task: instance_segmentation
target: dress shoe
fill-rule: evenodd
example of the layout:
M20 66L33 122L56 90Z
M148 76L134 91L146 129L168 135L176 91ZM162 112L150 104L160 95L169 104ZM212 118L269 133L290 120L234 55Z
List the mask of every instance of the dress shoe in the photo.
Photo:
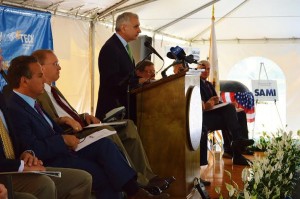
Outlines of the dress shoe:
M145 190L141 188L140 188L136 194L132 196L128 196L128 199L168 199L170 197L169 194L163 193L159 195L153 195L148 192Z
M249 161L251 164L251 161L243 156L241 155L237 155L239 156L234 156L233 159L233 164L236 165L241 165L250 166Z
M149 181L148 186L154 186L158 187L162 190L164 190L168 189L171 183L175 181L175 178L173 176L164 178L161 178L157 176L153 178Z
M254 155L254 151L247 148L241 152L243 153L241 154L246 155Z
M201 178L200 177L200 182L203 183L204 186L210 186L211 182L205 180Z
M159 195L163 192L162 191L159 187L155 186L147 185L148 186L139 185L139 187L144 189L150 193L150 194L155 195Z
M233 151L240 151L240 152L244 150L246 147L254 144L254 140L250 139L239 139L231 142L231 147Z

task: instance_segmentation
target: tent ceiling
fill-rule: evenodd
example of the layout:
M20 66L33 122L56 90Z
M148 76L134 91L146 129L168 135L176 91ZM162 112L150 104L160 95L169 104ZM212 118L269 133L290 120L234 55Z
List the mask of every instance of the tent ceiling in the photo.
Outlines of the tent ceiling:
M300 0L221 0L137 0L42 0L2 0L3 5L11 5L50 11L54 14L79 17L88 20L112 22L115 17L121 12L128 11L134 12L139 15L142 28L155 32L155 33L168 35L190 41L204 41L209 39L212 11L212 5L215 4L215 20L216 36L218 40L240 40L247 39L251 40L255 39L276 40L299 40L300 36L300 15L299 11L300 5Z

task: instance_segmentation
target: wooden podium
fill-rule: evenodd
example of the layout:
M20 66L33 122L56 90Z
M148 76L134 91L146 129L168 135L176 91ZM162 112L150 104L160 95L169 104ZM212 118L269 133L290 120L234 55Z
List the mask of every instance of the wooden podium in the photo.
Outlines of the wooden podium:
M151 166L154 172L160 176L175 176L176 180L170 187L167 192L171 195L171 198L185 198L191 193L194 183L194 177L200 178L200 154L199 147L202 128L202 109L200 91L200 80L199 76L186 75L184 72L179 74L170 76L132 91L137 97L137 124L140 135Z

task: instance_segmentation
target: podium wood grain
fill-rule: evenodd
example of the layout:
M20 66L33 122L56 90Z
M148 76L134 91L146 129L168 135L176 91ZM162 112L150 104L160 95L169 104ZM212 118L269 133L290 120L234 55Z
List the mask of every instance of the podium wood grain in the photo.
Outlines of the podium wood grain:
M151 165L154 172L160 176L175 176L176 180L168 190L172 198L185 198L192 191L193 185L193 181L195 177L200 177L200 156L199 147L194 151L189 143L189 133L187 129L187 104L186 93L189 86L199 85L199 77L192 77L181 74L151 84L133 91L137 96L137 125L143 144ZM198 105L201 106L201 98ZM202 133L199 132L198 139ZM198 122L202 123L202 119ZM201 115L202 117L202 108Z

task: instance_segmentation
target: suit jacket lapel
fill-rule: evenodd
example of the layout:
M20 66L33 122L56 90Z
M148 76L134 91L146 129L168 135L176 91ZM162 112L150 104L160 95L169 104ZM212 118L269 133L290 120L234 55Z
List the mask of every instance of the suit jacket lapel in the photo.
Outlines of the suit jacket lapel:
M135 62L134 57L132 61L130 57L131 56L129 56L127 51L125 47L124 47L122 43L116 34L114 34L113 37L115 41L115 42L119 47L117 48L122 49L123 53L121 53L125 55L126 53L128 60L128 62L131 63L131 70L134 70L135 66Z
M71 106L67 100L59 90L56 86L53 86L57 92L60 97L65 100L65 101L68 105L70 109L71 108L74 112L78 114L76 110Z
M21 105L24 109L27 112L32 115L32 117L36 118L41 124L47 128L53 128L50 125L43 116L42 116L33 108L28 104L20 97L17 94L13 93L14 97L18 98L17 99L17 103L21 104ZM48 115L43 111L43 112L48 118Z

